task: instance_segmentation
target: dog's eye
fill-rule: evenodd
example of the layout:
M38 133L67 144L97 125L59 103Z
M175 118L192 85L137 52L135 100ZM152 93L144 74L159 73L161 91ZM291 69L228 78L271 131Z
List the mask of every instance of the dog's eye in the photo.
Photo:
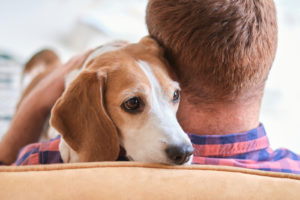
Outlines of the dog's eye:
M129 99L124 102L121 106L122 109L127 112L132 113L137 113L142 111L144 105L142 101L139 97L133 97Z
M173 93L173 97L172 101L175 103L179 101L180 97L180 92L178 89L174 91L176 92Z

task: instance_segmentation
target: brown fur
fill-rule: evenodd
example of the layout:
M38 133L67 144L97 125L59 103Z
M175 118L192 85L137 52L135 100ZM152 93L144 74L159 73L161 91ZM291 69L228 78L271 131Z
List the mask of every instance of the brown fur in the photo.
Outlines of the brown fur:
M147 9L146 21L150 35L157 40L166 50L166 56L177 73L182 88L185 93L190 95L189 101L195 104L204 103L210 103L222 101L232 101L236 99L240 99L245 100L252 96L256 96L257 92L261 93L273 61L277 46L277 31L276 12L273 0L237 0L239 1L225 0L150 0Z

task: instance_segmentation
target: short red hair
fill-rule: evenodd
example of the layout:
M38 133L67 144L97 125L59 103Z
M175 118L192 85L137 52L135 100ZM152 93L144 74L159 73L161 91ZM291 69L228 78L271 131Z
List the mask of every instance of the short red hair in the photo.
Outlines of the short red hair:
M190 101L196 104L201 102L206 103L224 101L233 101L237 98L247 98L255 95L255 91L262 91L275 56L277 45L277 31L276 10L273 0L149 0L146 17L146 21L150 35L158 41L165 49L166 56L177 74L182 88L190 97Z

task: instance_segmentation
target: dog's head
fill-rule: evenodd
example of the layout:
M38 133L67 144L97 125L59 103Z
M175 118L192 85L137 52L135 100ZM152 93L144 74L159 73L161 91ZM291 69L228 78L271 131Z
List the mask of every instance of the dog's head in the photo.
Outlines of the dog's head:
M126 151L129 160L175 164L183 164L191 161L193 149L189 139L180 126L176 118L176 114L180 97L180 89L178 83L171 79L167 62L163 59L162 50L154 40L147 37L135 44L117 43L98 49L88 58L79 74L70 82L61 98L56 103L52 111L51 124L61 135L67 147L72 149L79 161L112 161L117 160L121 145Z

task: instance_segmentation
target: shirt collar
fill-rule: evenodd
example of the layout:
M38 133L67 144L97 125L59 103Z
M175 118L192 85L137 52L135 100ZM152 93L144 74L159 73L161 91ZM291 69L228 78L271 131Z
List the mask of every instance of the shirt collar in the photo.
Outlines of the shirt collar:
M228 157L240 154L248 153L259 150L264 149L269 147L269 142L263 125L261 124L256 128L246 132L239 133L227 135L197 135L189 133L188 134L193 144L194 149L194 156L211 157Z

